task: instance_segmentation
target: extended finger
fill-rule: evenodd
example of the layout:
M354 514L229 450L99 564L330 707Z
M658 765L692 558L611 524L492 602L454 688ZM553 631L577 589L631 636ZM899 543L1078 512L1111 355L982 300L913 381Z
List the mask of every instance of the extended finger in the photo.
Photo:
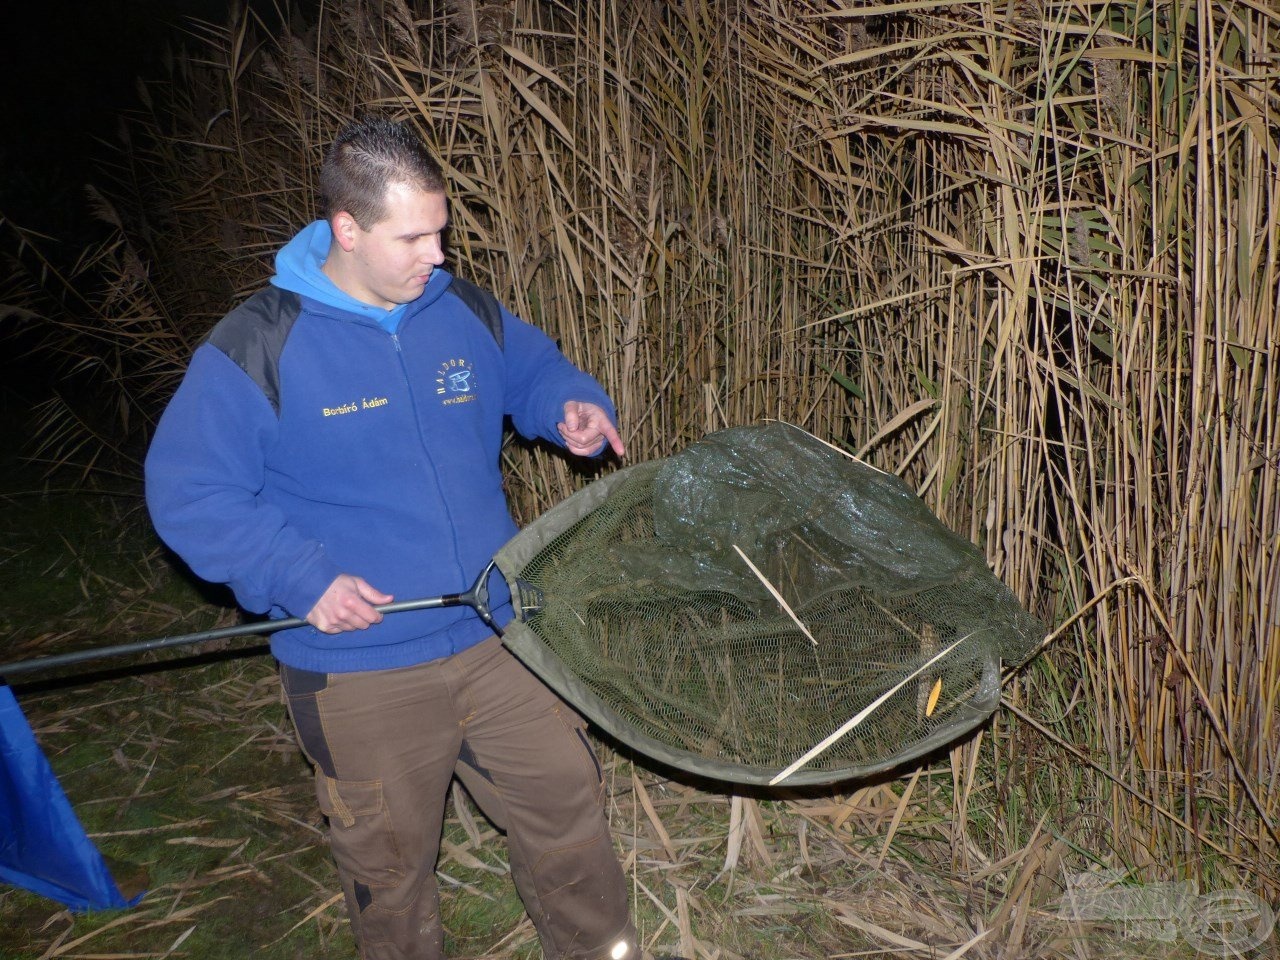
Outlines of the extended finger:
M613 423L609 421L607 417L604 417L601 429L601 434L607 441L617 456L621 458L625 456L625 447L619 433Z

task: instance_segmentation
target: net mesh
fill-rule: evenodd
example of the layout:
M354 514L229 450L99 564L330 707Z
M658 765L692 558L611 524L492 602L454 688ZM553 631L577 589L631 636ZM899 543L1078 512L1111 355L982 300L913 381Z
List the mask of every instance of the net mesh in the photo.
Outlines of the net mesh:
M978 549L946 528L899 479L858 463L794 427L773 424L721 431L664 460L641 464L596 482L541 517L498 553L497 564L526 606L506 633L506 643L562 695L619 740L660 761L703 776L745 783L768 783L863 711L867 716L786 777L786 784L827 783L892 769L960 737L985 720L998 704L1001 661L1020 662L1034 651L1045 631L989 571Z

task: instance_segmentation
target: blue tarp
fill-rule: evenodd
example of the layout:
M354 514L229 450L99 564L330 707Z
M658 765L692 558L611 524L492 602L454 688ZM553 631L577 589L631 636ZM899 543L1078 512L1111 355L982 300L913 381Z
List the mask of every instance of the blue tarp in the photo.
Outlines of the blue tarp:
M98 849L87 836L41 749L9 686L0 684L0 882L19 886L62 903L77 911L132 907L143 895L125 901Z

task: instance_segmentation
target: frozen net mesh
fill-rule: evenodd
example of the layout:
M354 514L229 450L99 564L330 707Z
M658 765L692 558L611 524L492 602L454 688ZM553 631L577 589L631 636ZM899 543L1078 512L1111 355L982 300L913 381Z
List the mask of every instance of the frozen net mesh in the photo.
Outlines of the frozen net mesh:
M787 784L828 783L890 770L960 737L985 720L998 704L1001 661L1019 663L1033 652L1046 631L988 569L978 549L946 528L900 480L845 457L808 434L783 423L720 431L668 458L625 469L584 489L537 520L497 554L498 567L527 606L505 634L508 645L566 699L617 739L655 759L699 775L743 783L765 783L879 698L884 698L861 723L785 780Z

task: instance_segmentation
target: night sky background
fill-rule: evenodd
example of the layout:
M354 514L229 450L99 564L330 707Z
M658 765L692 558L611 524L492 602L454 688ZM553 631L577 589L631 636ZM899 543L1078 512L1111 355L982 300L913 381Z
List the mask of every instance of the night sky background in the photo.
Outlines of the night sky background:
M137 105L137 79L161 77L165 46L182 42L178 24L193 15L222 20L228 4L198 0L37 0L7 5L0 42L7 75L0 87L0 111L7 135L0 146L0 212L25 227L57 235L87 228L82 184L99 179L94 168L109 152L101 141L114 140L118 114Z
M188 41L191 18L224 24L233 5L227 0L37 0L7 3L0 33L0 54L7 69L0 87L0 116L5 134L0 140L0 216L25 229L46 235L40 250L59 266L69 265L92 242L104 236L104 227L92 217L84 187L92 183L110 192L110 178L102 169L111 164L121 113L139 108L138 81L163 79L166 49L177 53ZM51 363L39 351L37 335L11 319L0 319L0 414L10 426L21 419L14 412L33 408L51 389ZM17 246L13 233L0 231L0 269L5 269ZM274 3L253 2L266 18L274 14ZM12 454L13 442L2 444Z

